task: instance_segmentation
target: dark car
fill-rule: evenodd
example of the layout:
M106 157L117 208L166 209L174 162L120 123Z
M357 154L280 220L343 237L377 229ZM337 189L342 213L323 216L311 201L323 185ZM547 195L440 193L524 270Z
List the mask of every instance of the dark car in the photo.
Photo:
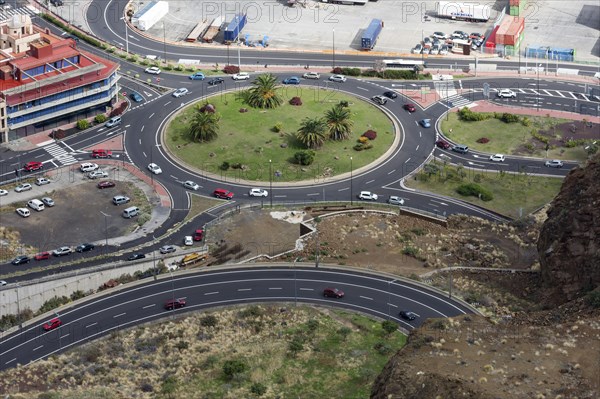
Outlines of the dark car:
M345 295L343 291L338 289L339 288L325 288L323 294L326 297L341 298Z
M469 150L468 146L459 144L452 147L452 151L463 154L467 153Z
M399 316L404 319L407 320L411 321L416 319L417 315L415 313L405 310L403 310L399 312Z
M145 254L137 253L135 253L131 255L126 259L129 261L131 261L145 258L146 257Z
M444 149L449 149L452 147L447 141L440 139L441 140L437 140L435 144L436 144L437 147Z
M110 181L102 181L98 183L97 186L99 189L110 188L115 187L116 184L114 182Z
M213 78L206 83L210 86L211 86L223 83L224 81L224 79L222 78Z
M81 253L93 250L95 247L93 244L89 243L83 243L76 247L76 251Z
M131 92L130 97L133 101L137 102L141 102L143 101L143 97L138 93L134 91L135 92Z
M416 108L414 104L410 103L406 104L404 104L403 108L408 111L411 112L415 112L416 110Z
M186 303L185 299L181 298L177 298L175 299L170 299L165 303L164 308L167 310L171 310L180 308L185 307Z
M387 91L383 93L383 95L391 99L394 99L398 97L397 93L396 93L392 91Z
M13 259L11 263L14 265L17 265L29 263L31 259L26 255L20 255Z

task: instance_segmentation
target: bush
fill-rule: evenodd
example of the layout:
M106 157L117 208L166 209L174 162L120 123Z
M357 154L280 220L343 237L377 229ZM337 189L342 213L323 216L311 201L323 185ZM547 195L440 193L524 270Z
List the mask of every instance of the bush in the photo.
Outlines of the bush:
M293 97L293 98L289 100L289 104L295 106L300 106L302 105L302 101L300 97Z
M357 140L360 144L364 144L368 142L370 140L366 137L362 136L357 139Z
M223 72L227 74L236 74L240 72L240 68L238 66L232 65L228 65L223 68Z
M185 67L182 65L179 64L175 66L174 70L179 71L184 71Z
M169 71L173 70L173 65L171 64L166 64L166 65L161 68L167 71Z
M216 108L213 104L207 103L206 103L198 110L202 113L214 113L216 112Z
M70 298L73 302L74 301L78 299L82 299L81 298L85 297L85 293L81 290L76 290L78 291L74 291L70 296Z
M370 69L372 70L367 70L362 72L361 75L367 77L378 77L379 75L379 74L376 70Z
M361 74L361 70L358 68L342 68L342 72L341 73L348 76L360 76Z
M240 108L239 111L240 113L244 113L248 112L248 109L246 108Z
M213 327L217 325L218 321L217 317L213 315L206 315L200 319L200 325L206 327Z
M389 354L392 350L391 346L389 344L381 342L377 342L374 346L374 348L379 354L384 355Z
M457 187L456 192L464 196L474 196L479 198L484 201L492 201L493 197L492 193L475 183L467 183L461 185Z
M386 70L380 74L380 77L386 79L399 79L412 80L417 78L417 76L415 72L410 70L394 70L388 69Z
M331 73L336 74L341 74L343 73L343 69L340 67L336 67L332 69Z
M225 376L228 380L232 380L235 375L244 373L249 367L244 361L240 360L227 360L223 365L222 370Z
M482 144L485 144L489 142L490 140L488 138L484 137L480 138L475 142Z
M250 388L251 393L256 394L254 395L260 396L264 395L267 391L267 387L263 384L258 382L256 382L252 384Z
M426 174L430 176L438 174L440 170L438 166L434 164L426 164L423 169Z
M365 148L363 148L363 144L359 143L355 145L354 144L353 149L356 151L361 151Z
M61 297L56 296L52 298L43 303L41 307L37 312L37 314L42 314L59 307L71 301L70 300L69 298L65 296L61 296Z
M596 291L589 292L586 296L586 300L588 304L594 308L600 308L600 290L594 290Z
M312 150L302 150L300 151L299 151L294 154L294 158L298 164L303 165L305 166L310 165L314 162L315 152Z
M466 107L464 107L459 111L458 115L460 120L467 121L482 121L490 118L492 116L481 113L474 112L470 109Z
M223 161L221 165L218 167L222 170L225 171L229 169L230 167L230 165L228 161Z
M390 320L386 320L381 323L383 331L388 335L396 331L398 327L398 325L394 322Z
M499 119L504 122L507 123L514 123L519 122L519 116L514 114L508 113L502 113L501 117Z
M99 114L95 116L95 122L100 124L106 122L107 118L104 114Z
M340 101L338 105L341 107L346 108L350 105L349 104L348 101L344 100L342 101Z
M362 136L365 137L370 140L375 140L376 136L377 138L377 134L375 131L371 130L366 130L368 131L364 132Z
M520 121L523 126L528 127L531 125L531 121L527 116L523 116Z
M418 248L408 246L403 248L402 252L404 255L411 256L415 257L418 253L419 252Z
M79 130L84 130L88 128L89 127L89 123L87 120L83 119L82 120L78 120L76 126Z
M273 126L272 130L273 132L278 133L282 131L283 129L283 124L282 122L278 122Z

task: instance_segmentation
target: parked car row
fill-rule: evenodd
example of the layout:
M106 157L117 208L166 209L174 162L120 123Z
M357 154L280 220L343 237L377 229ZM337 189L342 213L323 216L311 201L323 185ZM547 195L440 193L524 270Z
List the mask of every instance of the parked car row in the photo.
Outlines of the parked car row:
M360 200L369 201L377 201L379 197L378 195L369 191L361 191L357 196ZM404 205L405 200L403 198L396 196L390 196L388 199L387 203L394 205Z
M91 243L82 243L73 249L68 246L62 246L54 250L50 251L43 251L36 254L30 257L29 255L20 255L14 258L11 263L14 265L26 264L33 260L39 261L48 259L52 256L59 257L69 255L74 252L81 253L87 252L95 249L95 245Z
M482 34L476 32L469 35L466 32L457 30L450 35L448 35L443 32L438 31L433 33L430 37L424 37L422 42L419 43L410 51L414 54L419 54L446 55L452 48L454 44L452 41L456 39L470 41L472 50L475 50L481 46L485 38Z

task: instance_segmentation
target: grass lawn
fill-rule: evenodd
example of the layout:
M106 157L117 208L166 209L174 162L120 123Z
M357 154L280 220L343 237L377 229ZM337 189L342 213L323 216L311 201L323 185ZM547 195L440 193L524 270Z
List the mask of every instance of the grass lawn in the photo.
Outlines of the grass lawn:
M443 119L441 125L442 133L454 142L467 145L474 150L491 153L530 155L553 159L585 160L587 155L582 147L567 148L563 147L557 147L549 150L547 157L545 151L538 148L532 153L524 153L523 148L527 143L531 143L535 140L531 134L531 130L547 130L554 124L559 124L569 122L569 120L542 116L528 116L531 122L530 126L524 126L520 123L505 123L495 118L474 122L466 122L458 119L458 114L453 112L449 116L448 120ZM476 141L484 136L490 140L488 143L482 144Z
M513 218L519 218L521 211L523 216L528 214L549 202L558 194L563 181L559 178L541 177L530 175L487 172L474 171L443 164L438 162L433 162L439 169L439 173L428 178L422 171L413 179L405 181L408 186L415 189L444 195L454 198L460 199ZM494 198L490 201L483 201L474 196L465 197L456 192L457 187L462 184L475 182L492 193ZM464 174L463 179L459 178L460 173Z
M219 137L211 143L192 143L188 138L188 123L197 106L190 106L173 118L167 128L164 141L172 153L181 161L191 167L219 175L224 178L269 182L269 160L271 160L275 181L293 181L308 180L321 181L327 177L350 171L350 157L354 157L351 166L355 170L374 161L390 147L394 139L393 123L372 104L357 99L341 92L303 87L286 87L279 90L285 102L275 110L264 110L249 108L236 98L235 92L211 97L210 101L221 115ZM349 102L354 123L353 132L349 140L338 142L327 141L321 149L317 150L314 163L308 167L293 163L293 154L305 147L293 136L304 117L323 116L327 110L344 100ZM373 148L359 152L352 149L359 137L369 129L377 131L377 138L371 142ZM245 166L245 170L236 169L223 171L218 168L225 160L231 165L239 163ZM288 100L295 96L300 96L304 104L300 106L289 105ZM280 133L275 133L272 129L279 122L284 127ZM240 108L247 108L249 112L239 113Z

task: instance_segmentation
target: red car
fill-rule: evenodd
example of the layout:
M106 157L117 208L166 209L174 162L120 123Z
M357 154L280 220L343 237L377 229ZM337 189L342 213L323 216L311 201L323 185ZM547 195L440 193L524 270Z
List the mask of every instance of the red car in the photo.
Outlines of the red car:
M92 158L112 158L112 151L108 150L100 149L94 149L91 154Z
M186 303L185 299L181 298L176 298L178 299L171 299L166 302L164 306L165 310L171 310L180 308L185 307Z
M102 181L97 184L97 187L100 189L115 187L115 183L111 181Z
M54 318L49 321L43 324L43 328L45 331L49 331L57 328L63 324L59 318Z
M324 291L323 295L326 297L341 298L345 295L343 291L338 289L339 288L326 288Z
M41 162L33 161L31 162L29 162L24 165L23 169L28 172L33 171L35 171L43 168L43 164Z
M435 144L436 144L437 147L444 149L449 149L452 147L449 143L444 140L440 139L441 140L437 140Z
M50 252L41 252L37 254L34 257L35 260L45 260L50 258L51 256Z
M225 199L230 200L233 198L234 195L235 194L227 190L218 188L220 189L216 189L213 193L214 196L221 199Z
M406 103L408 104L404 104L403 108L408 111L411 112L415 112L416 110L416 109L415 105L411 103Z
M204 233L203 229L197 229L194 234L193 239L195 241L201 241L203 239L203 235Z

